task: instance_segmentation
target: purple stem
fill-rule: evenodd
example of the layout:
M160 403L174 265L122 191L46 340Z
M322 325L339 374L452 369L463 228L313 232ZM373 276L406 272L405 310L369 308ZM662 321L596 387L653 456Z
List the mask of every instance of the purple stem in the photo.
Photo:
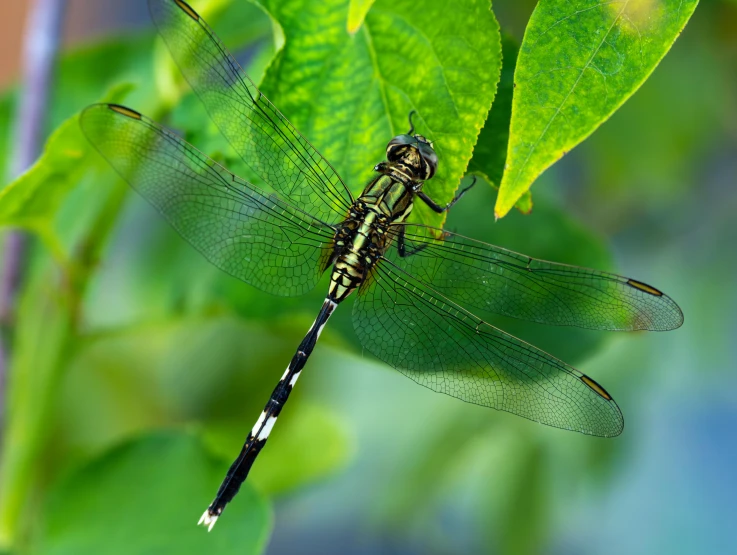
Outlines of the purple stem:
M53 75L53 69L60 41L67 0L36 0L31 7L26 25L22 58L22 81L18 97L14 135L15 148L10 170L10 179L15 179L28 169L38 157L42 150L45 124ZM28 248L28 237L20 231L12 231L6 235L3 253L5 258L0 265L0 434L4 428L7 372L10 356L7 344L7 334L1 333L13 327L13 317Z

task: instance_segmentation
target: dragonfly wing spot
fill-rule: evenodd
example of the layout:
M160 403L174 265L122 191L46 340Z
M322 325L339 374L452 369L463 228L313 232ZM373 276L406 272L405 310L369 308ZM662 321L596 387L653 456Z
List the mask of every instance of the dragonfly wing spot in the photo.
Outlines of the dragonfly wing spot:
M197 21L200 19L199 14L196 13L192 7L182 0L174 0L178 7L194 20Z
M608 401L612 401L612 398L604 388L595 381L587 376L582 374L580 379L591 389L600 396Z
M656 296L663 296L663 293L657 289L644 283L632 279L628 279L627 284L634 288L635 288L649 294Z
M126 107L120 105L114 104L109 104L108 106L111 110L120 114L126 117L138 120L142 120L142 115L136 111Z

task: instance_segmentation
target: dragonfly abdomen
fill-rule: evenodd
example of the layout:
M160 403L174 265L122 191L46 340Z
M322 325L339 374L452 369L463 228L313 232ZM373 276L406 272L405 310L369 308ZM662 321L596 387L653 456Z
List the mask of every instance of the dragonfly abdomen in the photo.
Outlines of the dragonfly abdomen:
M376 233L374 219L370 217L360 223L343 249L338 255L333 269L328 297L336 302L340 302L352 293L355 289L359 287L373 264L378 259L377 242L381 235Z
M388 230L391 220L381 199L373 199L369 197L370 204L364 201L362 196L353 206L348 217L336 234L335 247L335 260L328 297L336 302L342 301L363 283L371 268L387 248L390 241Z

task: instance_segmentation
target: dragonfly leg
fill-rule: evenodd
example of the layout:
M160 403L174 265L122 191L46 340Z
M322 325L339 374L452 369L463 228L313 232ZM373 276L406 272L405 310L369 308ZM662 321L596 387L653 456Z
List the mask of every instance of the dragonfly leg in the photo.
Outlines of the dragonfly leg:
M443 213L447 211L457 202L461 199L463 195L471 189L476 184L476 176L474 176L471 184L463 189L446 205L444 207L439 205L429 198L425 193L421 191L416 194L421 199L434 211L438 213Z
M197 523L207 526L210 531L226 506L237 493L248 474L259 453L264 446L274 425L317 341L321 332L337 305L333 300L326 299L318 316L298 348L289 365L271 395L258 420L250 432L238 457L229 469L213 501Z
M406 244L405 229L401 225L397 240L397 245L398 253L401 258L409 257L414 255L425 249L429 244L425 243L417 247L407 251Z

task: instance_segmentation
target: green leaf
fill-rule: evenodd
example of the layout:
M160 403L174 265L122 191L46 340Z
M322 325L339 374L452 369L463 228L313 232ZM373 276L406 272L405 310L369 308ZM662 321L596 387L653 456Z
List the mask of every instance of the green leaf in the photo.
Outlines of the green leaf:
M366 15L373 4L375 0L350 0L348 18L347 29L349 33L354 34L360 28L364 21Z
M354 452L354 445L339 416L322 407L301 402L279 416L278 428L269 439L268 444L261 453L248 479L260 491L270 494L283 493L327 477L345 466ZM242 421L233 422L223 426L208 426L207 437L212 448L226 460L232 459L238 451L248 430ZM315 441L315 431L319 430L320 441Z
M23 227L46 236L50 232L54 217L69 192L87 171L90 158L97 163L99 159L82 133L78 121L78 116L74 115L63 123L51 136L47 142L43 154L29 170L0 191L0 226L10 226ZM129 83L115 87L107 96L105 101L118 102L126 96L133 87Z
M68 190L80 179L75 170L80 169L80 163L88 154L89 149L86 139L82 137L76 116L66 121L51 136L42 155L32 168L6 187L0 193L0 226L21 226L38 231L40 227L48 225Z
M514 73L518 51L518 46L515 40L506 34L502 36L502 63L501 76L496 96L488 117L481 131L468 168L468 172L481 177L498 190L504 171L507 155L514 83ZM516 206L521 212L526 214L530 212L532 208L531 194L527 192L517 201Z
M219 520L211 534L195 524L211 500L228 466L211 457L197 438L182 432L162 432L136 439L109 451L74 473L52 492L47 514L47 524L35 552L41 555L97 555L165 553L192 554L255 554L263 552L271 527L271 515L268 503L247 482L241 489L238 496Z
M440 160L438 173L425 187L426 193L440 204L451 200L464 173L495 93L500 71L500 45L499 28L486 0L458 0L450 10L446 1L378 0L371 7L360 30L353 35L347 32L348 2L344 0L317 2L307 0L263 1L264 5L281 25L286 37L285 46L266 73L262 86L263 92L320 151L334 165L353 193L359 193L371 176L374 165L384 159L386 145L392 137L409 130L408 113L415 109L415 130L433 140ZM417 206L412 216L415 220L440 225L444 217L433 214L424 206Z
M496 217L503 217L543 171L589 135L632 95L651 73L670 48L694 11L699 0L624 0L620 2L602 2L598 0L579 0L568 2L541 0L532 15L521 47L515 74L515 89L507 164L495 208Z

